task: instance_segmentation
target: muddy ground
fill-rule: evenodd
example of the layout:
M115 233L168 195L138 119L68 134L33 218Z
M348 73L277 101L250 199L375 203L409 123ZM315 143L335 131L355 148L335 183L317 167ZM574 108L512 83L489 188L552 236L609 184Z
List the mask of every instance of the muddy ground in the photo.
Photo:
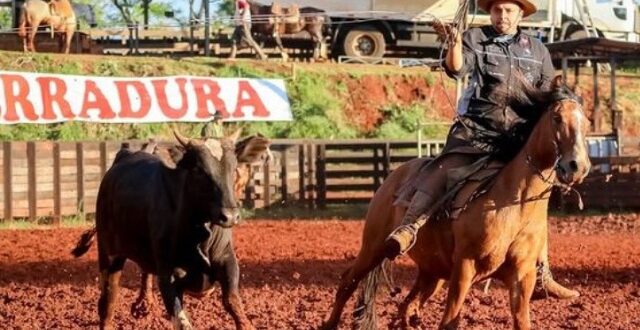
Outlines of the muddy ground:
M235 234L242 275L242 291L249 317L258 329L310 329L318 326L327 315L341 272L346 269L357 253L363 221L293 221L251 221L238 227ZM551 260L556 279L582 292L581 298L568 301L549 299L534 301L532 307L533 326L539 329L640 329L640 225L639 215L605 216L551 218ZM69 253L83 229L51 229L43 230L0 231L0 329L84 329L97 327L98 276L95 246L81 259L73 259ZM511 327L506 291L495 285L487 296L479 286L470 293L463 311L462 329L502 329ZM129 312L138 284L137 267L127 263L122 279L116 318L117 328L156 329L170 327L159 304L154 307L152 314L141 320L132 319ZM187 309L197 329L233 329L232 321L222 310L217 291L213 296L202 299L186 298ZM393 299L385 295L379 299L380 328L387 328L401 298L406 293L415 273L409 260L402 260L394 271L403 294ZM421 328L434 329L442 313L444 296L442 292L423 309ZM346 309L343 327L351 327L352 302Z

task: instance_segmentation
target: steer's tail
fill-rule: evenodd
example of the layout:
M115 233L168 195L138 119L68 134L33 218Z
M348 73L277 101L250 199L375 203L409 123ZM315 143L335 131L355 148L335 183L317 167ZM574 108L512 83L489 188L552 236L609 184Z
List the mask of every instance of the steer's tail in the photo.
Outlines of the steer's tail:
M27 35L27 31L26 27L28 18L27 19L27 14L25 6L24 5L19 8L20 14L19 12L19 17L18 36L24 39Z
M72 255L77 258L85 254L89 249L94 241L94 237L97 231L95 226L94 226L83 233L80 238L76 246L71 252Z

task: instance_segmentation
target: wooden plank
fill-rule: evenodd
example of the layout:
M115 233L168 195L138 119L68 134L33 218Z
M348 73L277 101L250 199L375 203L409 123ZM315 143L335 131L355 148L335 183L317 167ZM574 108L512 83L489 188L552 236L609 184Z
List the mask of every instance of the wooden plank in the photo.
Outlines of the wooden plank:
M77 200L78 210L79 214L78 215L81 219L85 219L84 212L84 208L80 206L82 206L84 202L85 198L84 165L84 145L81 141L76 144L76 160L77 168L76 172L77 182Z
M329 184L326 186L326 190L331 192L364 191L374 192L376 189L376 185L371 183L367 183L359 184L351 183L353 184Z
M328 178L350 178L363 177L370 178L375 176L375 172L371 170L333 170L329 171L325 171L327 179Z
M35 142L31 141L27 143L28 174L28 190L29 218L32 222L36 220L37 201L37 197L36 168L36 149Z
M62 215L61 210L61 161L60 154L61 152L60 143L56 142L53 146L53 198L54 202L53 211L53 225L59 226L61 219Z
M4 203L3 220L11 220L13 217L12 202L13 198L12 193L13 192L12 185L12 142L8 141L3 141L3 177Z

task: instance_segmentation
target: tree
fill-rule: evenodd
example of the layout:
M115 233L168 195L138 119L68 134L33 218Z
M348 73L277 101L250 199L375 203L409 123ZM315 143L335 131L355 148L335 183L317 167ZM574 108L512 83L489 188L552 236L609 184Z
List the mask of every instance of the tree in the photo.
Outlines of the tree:
M12 19L11 10L8 8L4 8L0 7L0 30L4 30L11 29L12 27Z

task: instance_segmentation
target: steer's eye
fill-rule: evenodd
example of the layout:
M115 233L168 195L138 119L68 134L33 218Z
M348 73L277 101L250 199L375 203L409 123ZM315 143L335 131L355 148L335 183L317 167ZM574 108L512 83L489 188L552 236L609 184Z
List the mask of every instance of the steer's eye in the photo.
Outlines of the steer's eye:
M560 125L561 123L562 125L562 116L558 114L554 114L553 117L554 124Z

